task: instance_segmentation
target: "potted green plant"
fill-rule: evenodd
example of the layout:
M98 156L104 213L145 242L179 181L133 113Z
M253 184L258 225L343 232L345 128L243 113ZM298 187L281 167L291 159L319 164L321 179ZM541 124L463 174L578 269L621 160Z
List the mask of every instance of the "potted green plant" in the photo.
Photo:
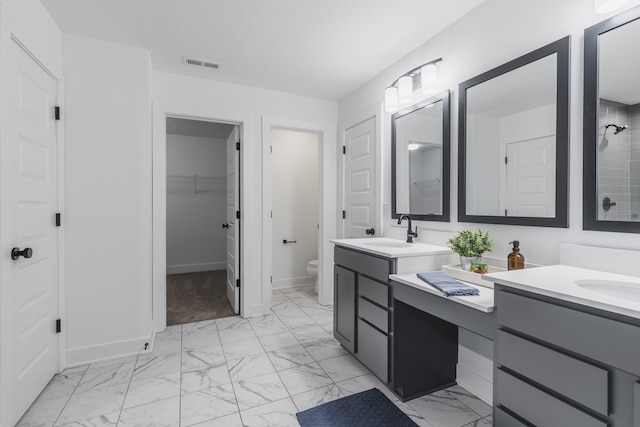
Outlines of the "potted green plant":
M473 232L469 230L459 231L456 236L447 241L447 245L449 248L460 256L461 265L463 270L471 271L471 263L480 263L480 258L484 252L487 252L492 250L494 243L493 239L490 238L488 232L484 233L480 230Z

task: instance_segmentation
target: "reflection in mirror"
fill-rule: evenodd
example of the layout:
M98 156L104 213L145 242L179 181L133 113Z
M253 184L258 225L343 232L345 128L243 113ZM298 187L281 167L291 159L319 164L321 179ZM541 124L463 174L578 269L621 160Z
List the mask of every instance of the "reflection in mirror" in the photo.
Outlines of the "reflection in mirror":
M640 52L636 46L640 36L640 8L635 8L585 30L585 81L584 154L585 158L584 173L584 229L640 232L640 78Z
M437 221L449 221L449 91L441 94L393 115L392 120L392 192L393 218L397 218L402 214L410 214L413 219L419 219Z
M459 221L464 222L479 222L567 227L567 178L568 116L568 59L569 39L565 38L472 79L460 85L460 144Z

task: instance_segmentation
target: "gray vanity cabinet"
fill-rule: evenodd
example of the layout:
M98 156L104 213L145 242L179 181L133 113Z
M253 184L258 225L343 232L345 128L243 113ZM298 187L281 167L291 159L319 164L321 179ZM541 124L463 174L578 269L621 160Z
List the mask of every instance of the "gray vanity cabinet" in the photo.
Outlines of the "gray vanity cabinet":
M590 427L619 426L640 427L640 320L495 284L495 301L497 309L497 327L494 352L494 417L497 425L580 426Z
M388 276L396 272L396 260L336 246L334 256L334 335L339 342L373 373L386 384L389 380L389 306L390 302Z
M334 335L345 348L352 353L355 353L355 339L356 335L355 326L356 294L356 272L337 265L334 268Z

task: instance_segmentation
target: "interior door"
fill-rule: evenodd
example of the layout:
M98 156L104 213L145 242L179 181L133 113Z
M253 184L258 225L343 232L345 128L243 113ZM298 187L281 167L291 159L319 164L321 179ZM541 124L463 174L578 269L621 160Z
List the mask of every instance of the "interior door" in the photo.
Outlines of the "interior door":
M240 289L239 285L240 257L240 250L239 246L240 238L240 222L236 215L240 210L239 196L240 182L240 167L239 144L240 138L238 126L235 126L227 139L227 222L228 226L227 231L227 297L232 306L235 313L239 314Z
M506 171L505 216L522 216L551 217L555 216L555 169L556 165L555 156L555 135L540 138L506 144Z
M8 142L9 160L7 182L10 189L10 205L7 211L11 218L11 244L15 249L8 248L2 251L3 256L11 257L9 277L11 316L11 351L12 355L10 396L12 412L12 425L17 422L58 370L59 342L55 327L58 313L58 234L55 222L55 215L57 208L57 143L54 110L57 97L57 82L20 47L12 42L12 50L15 66L12 71L11 96L11 136Z
M350 238L366 237L368 235L373 235L370 231L377 232L374 228L376 220L375 207L375 166L376 162L375 131L375 116L350 128L345 131L345 162L344 197L345 215L343 238Z

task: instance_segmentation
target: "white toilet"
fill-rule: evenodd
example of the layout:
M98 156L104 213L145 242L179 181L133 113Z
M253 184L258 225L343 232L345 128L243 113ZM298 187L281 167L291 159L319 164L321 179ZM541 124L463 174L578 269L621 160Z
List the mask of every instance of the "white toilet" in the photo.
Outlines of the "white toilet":
M317 295L318 291L318 260L316 259L317 260L312 260L307 263L307 272L310 276L314 278L314 291Z

